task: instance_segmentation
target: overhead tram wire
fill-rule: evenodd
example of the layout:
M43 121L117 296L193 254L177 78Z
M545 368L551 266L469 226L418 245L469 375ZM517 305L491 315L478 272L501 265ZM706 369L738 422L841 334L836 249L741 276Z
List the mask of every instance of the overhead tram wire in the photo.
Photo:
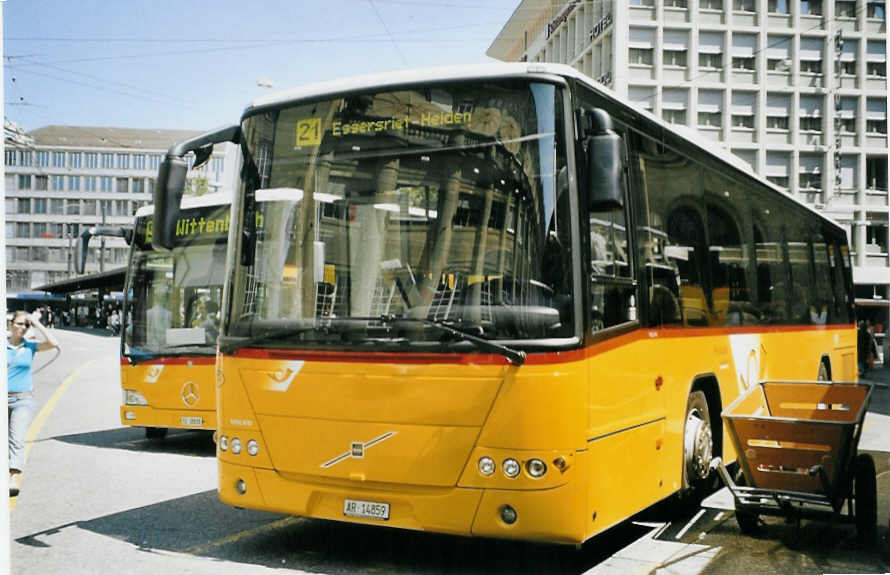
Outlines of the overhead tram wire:
M367 0L373 10L379 21L393 45L401 60L404 66L408 65L407 59L393 36L381 14L374 3L374 0Z

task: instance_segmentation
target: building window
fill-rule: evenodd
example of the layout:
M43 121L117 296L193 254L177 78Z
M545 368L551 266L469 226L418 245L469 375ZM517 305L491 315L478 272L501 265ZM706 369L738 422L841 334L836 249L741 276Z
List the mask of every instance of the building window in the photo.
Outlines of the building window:
M22 190L29 190L31 187L31 175L18 175L18 184L17 189Z
M117 168L122 170L129 169L130 163L130 154L117 154Z
M112 192L113 178L109 177L100 177L100 192Z
M687 63L687 54L685 50L663 50L663 66L682 67L686 67Z
M50 213L52 214L59 215L64 214L64 200L60 199L50 199Z
M745 114L733 114L731 119L733 128L737 128L754 129L754 116Z
M17 152L14 150L5 150L5 166L13 166L17 165Z
M28 151L22 151L20 155L21 165L24 166L32 166L32 152Z
M651 66L653 62L653 48L629 48L629 64L634 65L638 65Z
M33 198L33 213L38 214L47 214L47 198Z
M800 132L822 132L822 119L819 117L800 117Z
M786 176L767 176L766 179L775 185L787 189L789 186L789 178Z
M43 238L47 237L47 224L44 222L34 222L32 232L34 238Z
M871 77L875 77L886 78L886 62L867 62L867 75Z
M141 194L145 192L144 179L140 178L134 178L132 181L132 193L137 194Z
M68 163L69 167L74 168L82 168L82 154L79 152L69 152L68 157Z
M98 166L98 153L85 153L85 167L89 169L96 169Z
M65 209L67 215L80 215L80 200L72 200L68 199L66 205Z
M755 59L752 55L751 57L732 57L732 66L734 70L755 70Z
M46 191L48 188L48 176L44 175L35 175L34 180L34 189L37 191Z
M874 19L884 21L885 19L885 4L884 0L869 0L867 6L867 17L870 19Z
M133 168L136 170L145 170L146 158L144 154L137 154L133 156Z
M801 0L800 4L801 14L806 15L820 16L823 14L822 5L822 0Z
M665 109L662 111L662 115L665 121L673 124L677 124L686 125L686 110L670 109Z
M787 131L789 124L789 120L788 116L767 116L766 121L766 125L767 129L772 130L780 130Z
M799 189L821 189L822 187L821 173L799 173Z
M856 18L856 1L837 0L836 4L835 11L837 17L842 18Z
M161 157L162 156L153 154L149 156L149 169L156 172L159 168Z
M705 10L723 10L723 0L700 0L700 9Z
M822 62L819 60L800 60L800 72L808 74L822 74Z
M50 186L51 191L64 191L64 176L58 175L54 175L50 177L51 188Z
M664 0L664 7L681 8L685 9L688 8L688 4L687 0Z
M90 192L94 192L97 190L96 177L94 176L83 176L84 186L84 190Z
M21 238L30 238L30 224L25 222L16 222L16 236L14 237Z
M629 5L633 6L650 7L655 7L655 0L630 0Z
M60 168L61 167L65 167L65 152L52 152L52 167Z
M840 74L847 76L856 76L856 62L852 60L842 60L840 63Z
M96 215L96 200L82 200L82 215Z
M756 0L733 0L733 7L735 11L740 12L752 12L752 13L756 11Z
M30 199L24 198L19 198L17 201L17 213L22 214L30 214L31 212Z
M110 153L102 153L101 156L101 169L113 169L114 155Z
M704 127L722 127L722 112L698 112L698 125Z
M886 119L880 120L876 120L868 119L866 123L866 132L870 134L887 134L887 123Z
M80 191L80 176L68 176L68 190L73 191Z
M36 151L36 163L38 167L49 167L49 153L45 151Z
M775 14L789 14L788 0L768 0L768 12Z
M856 122L855 118L839 118L838 120L839 130L841 133L852 134L856 134Z
M120 193L128 193L128 178L117 178L116 182L117 186L116 192Z
M699 67L707 69L722 69L722 54L718 53L699 53Z

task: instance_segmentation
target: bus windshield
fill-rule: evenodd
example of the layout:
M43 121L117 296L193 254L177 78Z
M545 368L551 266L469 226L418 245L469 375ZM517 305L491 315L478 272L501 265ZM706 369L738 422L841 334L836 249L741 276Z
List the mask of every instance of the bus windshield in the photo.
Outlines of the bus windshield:
M245 159L242 233L237 256L227 335L290 345L343 346L361 344L388 347L467 345L451 331L436 328L446 325L484 339L520 342L569 339L575 335L572 296L571 222L561 92L557 86L529 81L503 80L413 87L288 105L246 117L241 128Z
M224 273L229 205L190 210L183 210L178 245L170 252L153 251L147 229L150 224L150 217L140 218L137 222L126 289L126 311L124 319L124 354L134 359L181 354L214 354L218 332L218 319ZM208 230L208 222L220 222L220 225L213 224Z

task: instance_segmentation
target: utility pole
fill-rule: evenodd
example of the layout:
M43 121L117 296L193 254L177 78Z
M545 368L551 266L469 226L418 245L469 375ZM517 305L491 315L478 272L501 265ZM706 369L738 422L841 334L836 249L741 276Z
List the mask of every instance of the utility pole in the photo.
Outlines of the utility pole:
M839 193L842 185L841 164L841 132L842 120L841 116L842 102L840 90L840 81L842 69L842 65L841 61L844 44L844 40L842 30L838 29L834 37L835 43L835 74L832 84L832 88L834 92L834 105L835 109L834 118L834 152L833 156L834 166L834 186L829 188L824 201L825 205L827 205L833 193Z

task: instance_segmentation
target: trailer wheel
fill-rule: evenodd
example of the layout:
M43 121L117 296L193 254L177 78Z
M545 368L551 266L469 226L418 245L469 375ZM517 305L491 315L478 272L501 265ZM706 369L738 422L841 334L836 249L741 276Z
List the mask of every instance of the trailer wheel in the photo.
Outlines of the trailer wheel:
M145 427L145 435L147 439L156 440L160 440L164 439L167 434L168 430L167 428L157 427Z
M700 389L690 393L687 402L684 432L683 470L684 486L696 494L703 494L709 486L712 475L710 464L713 457L713 435L710 416L705 394Z
M877 516L876 472L873 458L868 454L861 453L857 457L855 463L854 492L854 504L855 520L858 538L863 544L870 545L875 541Z

